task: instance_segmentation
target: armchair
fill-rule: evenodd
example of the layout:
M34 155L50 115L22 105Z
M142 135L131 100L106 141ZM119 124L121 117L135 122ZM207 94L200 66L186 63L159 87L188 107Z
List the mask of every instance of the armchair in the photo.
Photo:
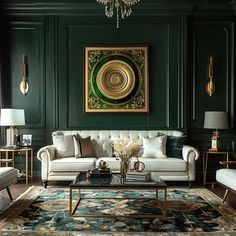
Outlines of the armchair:
M8 194L11 201L13 200L9 187L12 184L16 183L17 179L17 169L16 169L12 167L0 167L0 191L6 188ZM13 161L10 159L6 160L4 159L0 159L0 164L3 163L7 163Z
M236 193L236 169L230 168L228 168L230 164L231 165L236 165L236 161L221 161L223 162L219 162L223 165L227 167L217 170L216 175L216 181L221 185L226 188L225 193L223 199L223 203L224 203L229 193L229 191Z

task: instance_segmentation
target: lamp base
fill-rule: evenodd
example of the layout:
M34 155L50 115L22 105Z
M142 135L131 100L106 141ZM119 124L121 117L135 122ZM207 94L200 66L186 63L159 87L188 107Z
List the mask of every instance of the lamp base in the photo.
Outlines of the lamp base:
M15 127L10 127L10 128L6 130L6 134L7 138L6 142L6 146L15 146L16 144L15 136L18 135L18 129Z
M220 136L218 131L214 131L216 132L213 132L213 135L211 139L211 148L207 151L216 151L216 153L219 149L220 145Z

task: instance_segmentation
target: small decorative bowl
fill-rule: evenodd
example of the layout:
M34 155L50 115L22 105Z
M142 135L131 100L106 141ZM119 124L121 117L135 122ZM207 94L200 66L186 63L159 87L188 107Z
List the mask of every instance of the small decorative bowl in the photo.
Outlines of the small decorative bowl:
M99 170L103 170L106 169L108 165L105 161L102 160L100 161L98 166Z

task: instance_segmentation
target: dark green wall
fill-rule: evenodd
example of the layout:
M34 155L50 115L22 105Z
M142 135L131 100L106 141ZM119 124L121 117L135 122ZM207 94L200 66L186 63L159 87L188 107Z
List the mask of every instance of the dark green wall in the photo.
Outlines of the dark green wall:
M104 14L104 7L94 0L84 1L16 1L6 1L3 11L6 15L6 30L2 32L6 41L1 53L3 60L2 66L8 69L4 73L5 85L4 89L5 107L25 108L26 126L20 131L33 133L33 144L38 148L51 142L50 134L53 130L62 129L176 129L185 131L189 136L189 142L196 146L208 146L212 131L203 129L203 118L205 110L224 110L229 112L230 116L231 129L223 132L225 136L224 144L231 147L234 142L234 112L235 103L234 93L235 89L234 78L234 1L207 1L207 3L191 0L174 1L148 0L140 2L133 7L134 11L130 17L121 21L120 28L116 28L115 17L108 19ZM84 46L149 45L149 94L150 112L141 114L130 113L96 114L87 114L83 112L84 52ZM206 96L205 87L207 80L207 68L209 56L213 56L215 63L215 74L216 92L213 97ZM23 52L27 55L28 65L28 79L30 87L29 93L25 97L20 93L19 85L22 78L21 71L21 60ZM37 170L39 170L39 162L35 161Z

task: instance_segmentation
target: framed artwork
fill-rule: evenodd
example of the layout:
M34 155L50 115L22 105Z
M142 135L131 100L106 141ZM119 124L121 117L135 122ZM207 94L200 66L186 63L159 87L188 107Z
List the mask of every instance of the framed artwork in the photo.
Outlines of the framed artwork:
M21 141L21 146L24 147L32 146L32 134L22 134Z
M84 110L89 113L106 112L149 112L148 75L148 46L132 46L130 47L85 47L85 79L84 83L85 87L84 98Z

